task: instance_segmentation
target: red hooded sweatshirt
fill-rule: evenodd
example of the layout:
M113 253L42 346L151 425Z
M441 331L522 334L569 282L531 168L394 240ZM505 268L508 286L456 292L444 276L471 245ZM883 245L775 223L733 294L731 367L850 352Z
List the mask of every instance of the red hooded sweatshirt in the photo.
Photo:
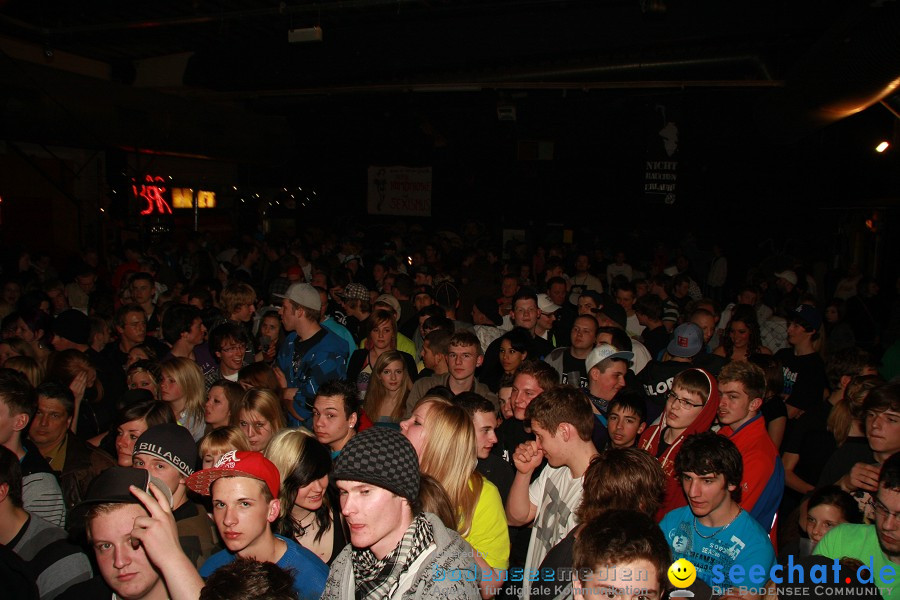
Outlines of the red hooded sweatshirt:
M658 523L669 511L687 505L681 483L676 476L674 465L676 457L685 438L693 434L708 431L716 416L719 405L719 394L716 379L703 369L692 369L704 373L710 384L710 394L701 410L694 420L663 452L658 458L661 466L667 477L667 485L663 502L655 517ZM663 432L666 427L668 405L661 416L660 423L647 428L641 436L638 447L657 457Z

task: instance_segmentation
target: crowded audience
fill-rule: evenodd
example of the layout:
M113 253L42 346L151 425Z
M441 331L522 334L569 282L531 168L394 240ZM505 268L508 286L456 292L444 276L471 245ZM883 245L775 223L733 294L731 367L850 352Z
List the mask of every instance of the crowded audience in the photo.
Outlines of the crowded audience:
M290 238L274 235L225 243L191 241L189 255L128 240L101 262L79 258L38 272L13 248L13 268L4 266L0 332L0 547L14 587L41 598L195 600L214 597L331 598L569 598L596 593L661 599L673 586L664 573L678 559L690 561L697 574L689 589L748 599L762 594L740 577L746 572L829 557L871 563L878 573L900 569L900 310L853 268L816 279L802 262L727 272L721 244L709 249L709 273L692 270L698 257L659 246L647 260L638 252L557 244L533 249L513 241L501 252L480 243L460 245L440 236L413 243L396 236L375 242L361 235ZM635 568L651 574L635 592L598 575ZM882 597L900 599L900 587L885 579ZM198 259L219 269L195 269Z

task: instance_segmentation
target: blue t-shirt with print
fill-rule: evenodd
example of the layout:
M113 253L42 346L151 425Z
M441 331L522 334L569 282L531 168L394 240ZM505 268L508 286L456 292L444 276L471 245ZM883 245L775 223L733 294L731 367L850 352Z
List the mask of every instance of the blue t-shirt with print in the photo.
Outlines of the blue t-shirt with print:
M726 528L718 527L707 527L696 521L690 507L686 506L669 511L659 524L672 551L673 562L684 557L694 565L698 578L711 586L726 587L733 585L751 587L760 587L749 581L748 576L751 566L760 565L767 574L775 561L775 553L768 535L750 514L742 510L735 520ZM731 568L736 565L743 568L742 581L732 582L730 578ZM736 569L735 574L742 573Z

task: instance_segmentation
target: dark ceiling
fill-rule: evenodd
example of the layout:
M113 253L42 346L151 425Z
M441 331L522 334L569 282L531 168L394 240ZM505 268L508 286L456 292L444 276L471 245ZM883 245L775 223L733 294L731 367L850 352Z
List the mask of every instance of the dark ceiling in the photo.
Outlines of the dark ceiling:
M510 168L526 142L553 142L553 186L573 178L580 183L567 193L575 196L602 163L614 178L625 155L640 168L648 122L663 104L689 124L685 139L695 147L696 174L716 170L724 149L741 140L731 159L745 162L762 153L779 160L818 161L796 149L809 139L826 146L892 123L890 111L873 104L890 97L900 78L900 23L896 1L805 1L607 0L585 1L509 0L342 0L315 2L256 0L93 0L0 0L0 106L7 139L155 151L232 160L270 170L275 178L311 165L340 178L335 161L354 166L377 163L444 164L461 191L489 181L500 190L512 176L487 176ZM322 41L289 44L288 30L321 27ZM547 167L532 164L522 186L531 187ZM862 124L860 129L824 129L844 118ZM497 107L516 107L515 121L499 121ZM872 105L877 117L851 117ZM741 177L728 170L720 178Z

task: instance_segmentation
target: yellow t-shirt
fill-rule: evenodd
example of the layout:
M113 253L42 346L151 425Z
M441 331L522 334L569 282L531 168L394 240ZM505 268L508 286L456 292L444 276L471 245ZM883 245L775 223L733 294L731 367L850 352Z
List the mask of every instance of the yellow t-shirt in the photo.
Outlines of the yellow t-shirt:
M476 505L471 527L469 532L464 538L493 569L506 570L509 564L510 544L506 517L504 507L497 487L485 478L483 478L483 486Z

